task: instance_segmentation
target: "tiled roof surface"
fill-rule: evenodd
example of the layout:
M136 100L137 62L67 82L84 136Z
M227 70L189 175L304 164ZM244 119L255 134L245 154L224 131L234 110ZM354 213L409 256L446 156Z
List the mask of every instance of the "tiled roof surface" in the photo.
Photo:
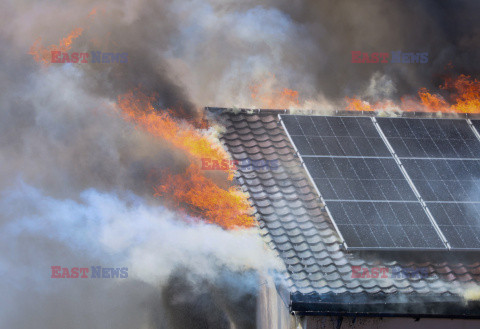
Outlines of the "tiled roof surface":
M346 252L341 247L338 236L285 132L279 121L277 113L270 111L250 113L244 112L220 111L216 119L225 125L226 130L221 139L233 158L240 161L247 159L258 160L278 160L278 167L269 170L248 168L240 168L237 174L238 183L249 193L251 202L255 207L259 224L270 246L276 250L285 263L287 271L287 283L291 293L320 296L326 294L341 294L408 296L443 296L447 298L461 293L466 284L480 282L480 256L476 253L438 252ZM428 276L398 279L394 278L352 278L352 266L370 267L403 267L428 268Z

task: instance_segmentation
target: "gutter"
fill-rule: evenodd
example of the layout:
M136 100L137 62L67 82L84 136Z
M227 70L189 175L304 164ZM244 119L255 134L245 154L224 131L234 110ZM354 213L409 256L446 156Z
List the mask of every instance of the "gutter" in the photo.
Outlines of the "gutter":
M320 295L316 294L306 295L299 293L290 293L290 312L302 316L341 316L364 317L394 317L427 318L476 319L480 319L480 302L465 302L461 297L452 295L434 295L420 296L417 294L386 294L382 293L376 294L328 294Z

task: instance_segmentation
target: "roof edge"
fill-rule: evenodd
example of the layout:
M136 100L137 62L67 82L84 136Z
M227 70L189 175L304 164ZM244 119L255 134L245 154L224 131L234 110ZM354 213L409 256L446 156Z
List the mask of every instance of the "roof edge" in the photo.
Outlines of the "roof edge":
M258 114L262 113L269 114L289 114L291 110L285 109L271 109L249 108L239 108L233 107L229 108L223 107L205 107L205 110L209 112L216 113L222 113L245 114Z
M249 108L239 108L233 107L229 108L225 107L205 107L205 110L212 113L256 114L285 114L306 115L351 116L369 117L373 116L386 117L426 118L439 118L437 119L445 118L480 119L480 113L454 113L432 112L417 112L387 111L358 111L336 110L333 111L329 110L323 110L289 109L271 109Z

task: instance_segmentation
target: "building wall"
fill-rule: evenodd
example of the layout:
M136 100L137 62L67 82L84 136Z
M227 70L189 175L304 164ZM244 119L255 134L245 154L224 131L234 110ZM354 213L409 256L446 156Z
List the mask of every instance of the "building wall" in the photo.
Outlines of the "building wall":
M281 296L278 292L271 277L265 276L260 279L261 284L259 290L257 302L257 312L256 317L257 321L257 329L288 329L297 328L295 317L290 314L287 302L283 300Z

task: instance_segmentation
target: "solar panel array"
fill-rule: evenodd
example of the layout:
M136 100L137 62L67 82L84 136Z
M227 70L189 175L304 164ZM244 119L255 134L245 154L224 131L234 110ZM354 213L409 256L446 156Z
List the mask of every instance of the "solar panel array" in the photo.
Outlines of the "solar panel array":
M370 118L358 117L289 116L284 115L282 120L320 193L321 194L338 229L350 248L414 248L437 249L445 247L411 188Z
M480 141L466 120L454 119L425 119L345 117L281 115L281 120L325 203L337 229L350 249L444 249L448 246L453 249L480 249ZM473 125L480 128L480 122L474 121Z

